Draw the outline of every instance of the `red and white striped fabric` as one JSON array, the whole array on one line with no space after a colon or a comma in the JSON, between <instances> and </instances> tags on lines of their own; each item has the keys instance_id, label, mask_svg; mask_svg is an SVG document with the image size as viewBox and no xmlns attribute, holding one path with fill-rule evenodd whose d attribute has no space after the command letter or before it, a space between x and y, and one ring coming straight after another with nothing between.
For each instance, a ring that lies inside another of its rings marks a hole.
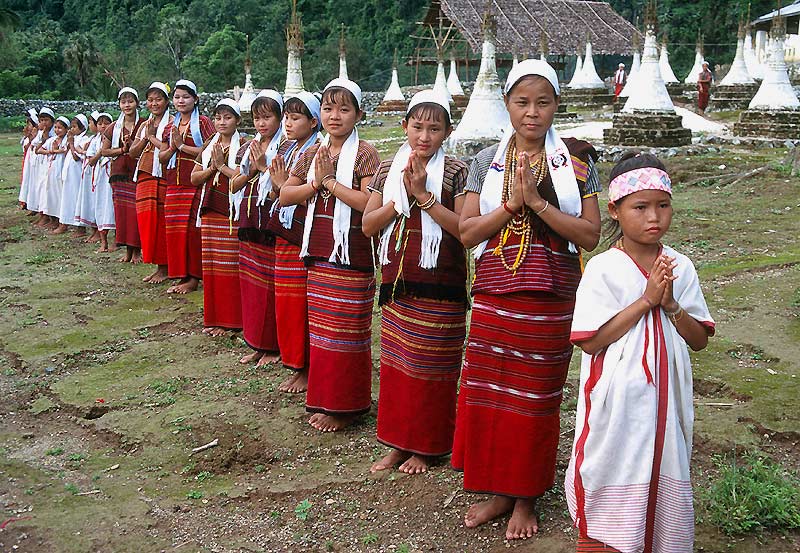
<instances>
[{"instance_id":1,"label":"red and white striped fabric","mask_svg":"<svg viewBox=\"0 0 800 553\"><path fill-rule=\"evenodd\" d=\"M597 540L624 553L681 553L693 550L694 522L689 466L691 456L693 421L693 399L691 365L686 343L660 307L656 307L618 340L595 355L583 354L574 446L565 481L568 508L582 536ZM578 343L591 337L607 322L644 293L648 276L624 251L615 248L595 257L588 263L577 293L571 340ZM713 334L714 324L701 291L696 271L689 258L665 246L664 253L676 257L674 296L686 313L700 322Z\"/></svg>"}]
</instances>

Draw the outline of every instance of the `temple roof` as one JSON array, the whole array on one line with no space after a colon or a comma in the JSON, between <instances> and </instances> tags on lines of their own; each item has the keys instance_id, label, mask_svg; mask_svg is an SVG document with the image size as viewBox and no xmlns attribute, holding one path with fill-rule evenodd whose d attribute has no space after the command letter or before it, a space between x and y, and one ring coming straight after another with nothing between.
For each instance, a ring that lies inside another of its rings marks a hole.
<instances>
[{"instance_id":1,"label":"temple roof","mask_svg":"<svg viewBox=\"0 0 800 553\"><path fill-rule=\"evenodd\" d=\"M638 32L633 25L617 13L607 2L580 0L489 0L488 5L497 22L497 49L501 52L517 51L531 54L538 51L542 33L545 33L550 55L572 55L583 50L588 36L596 54L632 54L635 48L631 38ZM433 0L423 22L425 25L438 26L442 18L446 18L455 26L474 52L479 52L483 41L481 25L487 6L487 0Z\"/></svg>"}]
</instances>

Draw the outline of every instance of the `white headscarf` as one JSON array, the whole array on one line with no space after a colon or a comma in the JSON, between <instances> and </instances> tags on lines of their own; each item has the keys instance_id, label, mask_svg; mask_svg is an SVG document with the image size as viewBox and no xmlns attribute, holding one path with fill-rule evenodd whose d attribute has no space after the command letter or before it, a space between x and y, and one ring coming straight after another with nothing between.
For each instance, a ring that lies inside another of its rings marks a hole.
<instances>
[{"instance_id":1,"label":"white headscarf","mask_svg":"<svg viewBox=\"0 0 800 553\"><path fill-rule=\"evenodd\" d=\"M112 133L111 148L119 148L124 126L124 120L125 116L124 112L121 112L114 126ZM123 94L128 93L132 94L138 102L139 98L137 91L131 87L123 87L118 94L118 101L122 96ZM134 128L138 123L140 118L138 108L135 111L135 115Z\"/></svg>"},{"instance_id":2,"label":"white headscarf","mask_svg":"<svg viewBox=\"0 0 800 553\"><path fill-rule=\"evenodd\" d=\"M396 214L410 218L410 206L408 196L403 181L403 171L413 150L406 140L394 157L384 185L382 198L383 206L393 201ZM421 210L421 226L422 236L419 266L425 269L436 269L442 236L442 228L426 211ZM429 159L426 168L427 177L425 189L433 194L437 201L441 201L441 195L445 164L445 152L442 147ZM441 97L435 90L424 90L413 96L407 108L407 114L418 105L424 103L432 103L441 106L450 115L449 102L447 98ZM396 225L396 217L382 232L379 247L380 261L382 265L390 264L389 253L390 237Z\"/></svg>"},{"instance_id":3,"label":"white headscarf","mask_svg":"<svg viewBox=\"0 0 800 553\"><path fill-rule=\"evenodd\" d=\"M334 198L333 229L334 246L329 258L329 262L339 262L346 265L350 265L349 250L349 237L351 214L351 207L337 198ZM345 141L339 154L336 166L336 181L341 185L352 189L355 165L359 144L358 128L354 128L350 135ZM315 194L309 201L306 217L300 257L307 257L311 231L314 220L315 207L319 194ZM361 96L361 89L356 83L347 79L338 78L331 81L324 89L327 90L333 87L340 87L349 90L355 97L360 110ZM316 182L315 163L318 151L311 163L307 178L308 182ZM330 136L326 135L321 142L321 146L327 146L330 141Z\"/></svg>"},{"instance_id":4,"label":"white headscarf","mask_svg":"<svg viewBox=\"0 0 800 553\"><path fill-rule=\"evenodd\" d=\"M569 151L552 124L545 137L545 149L547 166L559 204L559 209L563 212L576 217L580 216L582 212L581 197ZM484 215L500 207L502 200L503 181L505 158L510 141L516 132L510 125L505 132L485 178L480 197L480 214ZM555 70L545 61L530 59L518 63L510 72L503 90L506 95L516 83L526 76L538 75L547 79L553 87L556 95L560 95L560 90ZM477 260L485 252L488 239L477 246L474 251L474 256ZM569 250L577 254L577 247L570 242Z\"/></svg>"}]
</instances>

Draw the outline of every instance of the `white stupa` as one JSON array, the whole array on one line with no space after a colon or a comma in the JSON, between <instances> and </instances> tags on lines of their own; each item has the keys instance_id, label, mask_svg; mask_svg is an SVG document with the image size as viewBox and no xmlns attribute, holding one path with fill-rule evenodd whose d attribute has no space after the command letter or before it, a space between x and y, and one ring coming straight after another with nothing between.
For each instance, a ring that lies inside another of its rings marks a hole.
<instances>
[{"instance_id":1,"label":"white stupa","mask_svg":"<svg viewBox=\"0 0 800 553\"><path fill-rule=\"evenodd\" d=\"M447 82L447 88L451 96L465 96L465 95L458 76L455 58L451 55L450 64L450 70Z\"/></svg>"},{"instance_id":2,"label":"white stupa","mask_svg":"<svg viewBox=\"0 0 800 553\"><path fill-rule=\"evenodd\" d=\"M634 52L633 57L632 66L627 78L626 83L621 92L619 97L625 98L630 97L631 93L636 89L636 84L641 66L641 56L638 50Z\"/></svg>"},{"instance_id":3,"label":"white stupa","mask_svg":"<svg viewBox=\"0 0 800 553\"><path fill-rule=\"evenodd\" d=\"M299 15L296 9L296 0L293 0L292 12L289 26L286 33L287 37L287 70L284 95L289 95L296 94L304 90L301 59L303 50L303 45L302 28Z\"/></svg>"},{"instance_id":4,"label":"white stupa","mask_svg":"<svg viewBox=\"0 0 800 553\"><path fill-rule=\"evenodd\" d=\"M667 43L666 40L662 42L659 63L662 78L665 84L676 84L680 82L675 75L673 70L669 62L669 56Z\"/></svg>"},{"instance_id":5,"label":"white stupa","mask_svg":"<svg viewBox=\"0 0 800 553\"><path fill-rule=\"evenodd\" d=\"M339 70L338 77L344 79L349 79L348 74L346 58L346 49L344 28L344 24L342 24L341 29L340 41L339 46Z\"/></svg>"},{"instance_id":6,"label":"white stupa","mask_svg":"<svg viewBox=\"0 0 800 553\"><path fill-rule=\"evenodd\" d=\"M749 106L749 110L766 110L770 111L783 110L795 110L800 109L800 101L794 91L789 79L784 50L785 33L774 32L771 42L771 51L763 80L756 94L751 101ZM773 23L773 30L778 27Z\"/></svg>"},{"instance_id":7,"label":"white stupa","mask_svg":"<svg viewBox=\"0 0 800 553\"><path fill-rule=\"evenodd\" d=\"M702 67L704 60L701 41L698 38L694 63L685 80L684 81L685 84L695 84L698 82L699 76L702 71Z\"/></svg>"},{"instance_id":8,"label":"white stupa","mask_svg":"<svg viewBox=\"0 0 800 553\"><path fill-rule=\"evenodd\" d=\"M392 75L390 85L385 94L382 102L397 101L405 101L403 93L400 87L399 82L397 70L396 65L392 69Z\"/></svg>"},{"instance_id":9,"label":"white stupa","mask_svg":"<svg viewBox=\"0 0 800 553\"><path fill-rule=\"evenodd\" d=\"M249 37L248 35L247 42L245 64L245 86L238 98L237 102L239 107L242 112L249 112L253 103L257 96L252 80L251 69L250 47L249 42Z\"/></svg>"},{"instance_id":10,"label":"white stupa","mask_svg":"<svg viewBox=\"0 0 800 553\"><path fill-rule=\"evenodd\" d=\"M434 92L436 92L442 97L446 97L451 102L453 101L452 96L449 90L443 60L439 57L436 76L433 88Z\"/></svg>"},{"instance_id":11,"label":"white stupa","mask_svg":"<svg viewBox=\"0 0 800 553\"><path fill-rule=\"evenodd\" d=\"M571 89L573 84L577 80L582 71L582 57L579 53L576 58L576 63L572 78L566 86Z\"/></svg>"},{"instance_id":12,"label":"white stupa","mask_svg":"<svg viewBox=\"0 0 800 553\"><path fill-rule=\"evenodd\" d=\"M592 47L591 42L587 39L586 46L586 50L581 73L580 73L578 82L573 84L570 88L581 89L586 89L605 88L605 84L596 71L592 56Z\"/></svg>"},{"instance_id":13,"label":"white stupa","mask_svg":"<svg viewBox=\"0 0 800 553\"><path fill-rule=\"evenodd\" d=\"M483 26L484 36L480 69L476 79L473 91L461 120L447 142L449 150L458 150L459 144L470 141L486 141L497 140L501 138L505 129L510 123L502 92L502 85L497 74L495 57L496 53L494 23L491 17L487 14L484 18Z\"/></svg>"},{"instance_id":14,"label":"white stupa","mask_svg":"<svg viewBox=\"0 0 800 553\"><path fill-rule=\"evenodd\" d=\"M719 86L728 86L754 84L754 80L750 75L746 63L744 52L745 35L744 26L740 25L737 41L737 47L734 59L730 69L726 75L719 84Z\"/></svg>"},{"instance_id":15,"label":"white stupa","mask_svg":"<svg viewBox=\"0 0 800 553\"><path fill-rule=\"evenodd\" d=\"M636 78L635 93L630 96L622 110L623 113L630 113L644 111L648 112L675 113L674 106L661 75L657 41L653 26L647 26L642 61Z\"/></svg>"},{"instance_id":16,"label":"white stupa","mask_svg":"<svg viewBox=\"0 0 800 553\"><path fill-rule=\"evenodd\" d=\"M516 51L513 53L512 64L512 68L519 64L519 57Z\"/></svg>"},{"instance_id":17,"label":"white stupa","mask_svg":"<svg viewBox=\"0 0 800 553\"><path fill-rule=\"evenodd\" d=\"M758 62L753 44L752 35L749 30L747 30L744 39L744 58L748 73L753 79L762 80L764 74L762 65Z\"/></svg>"}]
</instances>

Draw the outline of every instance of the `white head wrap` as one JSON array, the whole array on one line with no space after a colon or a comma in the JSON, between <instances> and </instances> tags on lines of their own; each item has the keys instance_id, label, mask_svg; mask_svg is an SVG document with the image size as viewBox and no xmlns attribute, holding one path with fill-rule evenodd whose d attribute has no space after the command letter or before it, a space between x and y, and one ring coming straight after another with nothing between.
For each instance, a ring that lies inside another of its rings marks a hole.
<instances>
[{"instance_id":1,"label":"white head wrap","mask_svg":"<svg viewBox=\"0 0 800 553\"><path fill-rule=\"evenodd\" d=\"M55 120L55 114L53 110L48 107L44 107L39 110L39 116L44 115L46 115Z\"/></svg>"},{"instance_id":2,"label":"white head wrap","mask_svg":"<svg viewBox=\"0 0 800 553\"><path fill-rule=\"evenodd\" d=\"M284 101L282 95L278 91L271 89L265 89L258 92L257 98L263 97L264 98L268 98L274 100L282 111L283 105Z\"/></svg>"},{"instance_id":3,"label":"white head wrap","mask_svg":"<svg viewBox=\"0 0 800 553\"><path fill-rule=\"evenodd\" d=\"M409 219L411 207L403 181L403 171L407 166L412 150L407 139L394 157L383 188L382 201L384 206L393 201L397 214ZM419 266L425 269L436 269L442 236L442 228L425 210L420 211L422 237ZM441 201L441 195L445 164L445 154L441 145L438 150L428 161L426 167L427 178L426 189L433 194L437 201ZM450 115L449 100L433 90L424 90L414 95L409 103L406 113L410 113L414 107L424 103L432 103L440 106ZM382 265L390 264L389 253L389 245L391 236L399 219L395 218L383 230L379 245L379 258ZM401 245L401 239L397 239L397 244Z\"/></svg>"},{"instance_id":4,"label":"white head wrap","mask_svg":"<svg viewBox=\"0 0 800 553\"><path fill-rule=\"evenodd\" d=\"M358 84L348 79L342 78L335 78L327 84L323 92L331 88L336 87L343 88L351 92L356 99L357 103L356 107L360 110L361 109L362 95L362 91Z\"/></svg>"},{"instance_id":5,"label":"white head wrap","mask_svg":"<svg viewBox=\"0 0 800 553\"><path fill-rule=\"evenodd\" d=\"M98 118L101 114L99 111L95 110L93 110L90 115L89 117L96 123Z\"/></svg>"},{"instance_id":6,"label":"white head wrap","mask_svg":"<svg viewBox=\"0 0 800 553\"><path fill-rule=\"evenodd\" d=\"M197 90L195 83L189 80L185 79L181 79L175 82L175 88L184 87L190 89L196 97L198 95Z\"/></svg>"},{"instance_id":7,"label":"white head wrap","mask_svg":"<svg viewBox=\"0 0 800 553\"><path fill-rule=\"evenodd\" d=\"M70 119L65 116L60 116L55 120L62 123L69 129L69 128L71 124Z\"/></svg>"},{"instance_id":8,"label":"white head wrap","mask_svg":"<svg viewBox=\"0 0 800 553\"><path fill-rule=\"evenodd\" d=\"M133 88L128 86L121 88L118 93L118 101L122 96L123 94L128 93L132 94L136 99L138 102L139 98L138 92Z\"/></svg>"},{"instance_id":9,"label":"white head wrap","mask_svg":"<svg viewBox=\"0 0 800 553\"><path fill-rule=\"evenodd\" d=\"M552 124L545 137L545 149L547 166L559 204L559 209L563 212L579 218L582 211L581 197L569 151ZM510 142L516 131L509 125L505 132L485 178L480 197L480 215L487 214L501 206L506 153ZM545 61L529 59L519 63L510 71L503 91L507 95L516 83L526 76L541 76L548 80L558 97L561 94L555 70ZM485 252L488 239L475 248L473 256L477 259ZM569 250L577 254L577 247L570 242Z\"/></svg>"},{"instance_id":10,"label":"white head wrap","mask_svg":"<svg viewBox=\"0 0 800 553\"><path fill-rule=\"evenodd\" d=\"M146 92L146 96L151 90L158 90L162 92L169 99L169 90L166 84L162 82L156 81L151 83Z\"/></svg>"},{"instance_id":11,"label":"white head wrap","mask_svg":"<svg viewBox=\"0 0 800 553\"><path fill-rule=\"evenodd\" d=\"M87 117L83 114L77 114L75 118L82 124L83 128L83 132L85 132L88 128L88 121Z\"/></svg>"},{"instance_id":12,"label":"white head wrap","mask_svg":"<svg viewBox=\"0 0 800 553\"><path fill-rule=\"evenodd\" d=\"M114 126L112 133L111 148L120 148L121 137L123 133L125 113L121 112ZM126 93L132 94L138 102L139 100L138 92L131 87L123 87L118 94L118 100L121 99L122 95ZM138 123L140 118L138 110L137 108L135 111L135 115L134 128Z\"/></svg>"},{"instance_id":13,"label":"white head wrap","mask_svg":"<svg viewBox=\"0 0 800 553\"><path fill-rule=\"evenodd\" d=\"M26 111L28 117L32 120L35 125L38 125L39 121L39 118L37 113L35 109L31 108Z\"/></svg>"},{"instance_id":14,"label":"white head wrap","mask_svg":"<svg viewBox=\"0 0 800 553\"><path fill-rule=\"evenodd\" d=\"M216 107L225 106L229 107L235 112L238 117L241 117L241 112L240 108L238 104L235 100L227 98L223 98L223 99L219 101L216 105Z\"/></svg>"}]
</instances>

